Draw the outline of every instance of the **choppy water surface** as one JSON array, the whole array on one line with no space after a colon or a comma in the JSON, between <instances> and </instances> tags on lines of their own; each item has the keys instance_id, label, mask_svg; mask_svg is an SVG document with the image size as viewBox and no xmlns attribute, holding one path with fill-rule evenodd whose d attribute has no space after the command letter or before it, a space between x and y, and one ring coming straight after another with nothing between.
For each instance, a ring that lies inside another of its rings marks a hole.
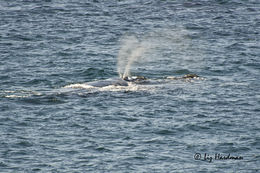
<instances>
[{"instance_id":1,"label":"choppy water surface","mask_svg":"<svg viewBox=\"0 0 260 173\"><path fill-rule=\"evenodd\" d=\"M260 72L260 4L258 0L171 1L91 1L49 0L41 1L19 0L0 0L0 119L0 172L247 172L259 172L260 158L260 120L259 116L260 108L259 76ZM121 68L120 58L134 58L130 69L131 73L148 77L153 82L143 85L133 83L128 86L89 87L86 83L116 77ZM199 74L204 80L171 80L164 82L165 76L182 76L189 73ZM239 160L230 159L222 160L216 155L244 157ZM119 53L124 49L124 54Z\"/></svg>"}]
</instances>

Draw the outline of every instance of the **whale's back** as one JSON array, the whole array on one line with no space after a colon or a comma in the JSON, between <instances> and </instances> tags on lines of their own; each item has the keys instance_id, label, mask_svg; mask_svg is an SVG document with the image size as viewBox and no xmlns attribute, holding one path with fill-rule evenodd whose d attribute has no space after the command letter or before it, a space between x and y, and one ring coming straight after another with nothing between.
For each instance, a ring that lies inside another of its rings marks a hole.
<instances>
[{"instance_id":1,"label":"whale's back","mask_svg":"<svg viewBox=\"0 0 260 173\"><path fill-rule=\"evenodd\" d=\"M110 79L102 80L98 81L88 82L87 84L94 87L104 87L112 85L117 86L128 86L128 82L123 80L120 78L112 78Z\"/></svg>"}]
</instances>

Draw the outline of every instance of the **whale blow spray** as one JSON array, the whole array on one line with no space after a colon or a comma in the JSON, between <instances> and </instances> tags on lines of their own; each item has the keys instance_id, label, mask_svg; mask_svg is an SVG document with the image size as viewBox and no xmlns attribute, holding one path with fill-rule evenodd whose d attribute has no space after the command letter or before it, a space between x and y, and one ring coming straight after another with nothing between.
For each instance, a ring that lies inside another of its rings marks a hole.
<instances>
[{"instance_id":1,"label":"whale blow spray","mask_svg":"<svg viewBox=\"0 0 260 173\"><path fill-rule=\"evenodd\" d=\"M121 48L119 51L118 56L117 68L120 77L122 78L131 76L130 69L131 71L131 66L132 66L134 62L138 62L139 61L150 46L149 45L146 41L140 41L134 36L127 36L122 39L121 42L122 47Z\"/></svg>"},{"instance_id":2,"label":"whale blow spray","mask_svg":"<svg viewBox=\"0 0 260 173\"><path fill-rule=\"evenodd\" d=\"M192 41L192 33L188 31L182 27L175 27L177 28L160 29L153 31L147 33L138 38L133 35L128 35L121 38L120 43L120 49L118 53L117 65L117 69L118 73L121 78L127 77L131 77L131 70L132 66L136 63L140 64L145 62L142 67L146 66L150 70L156 70L156 64L154 63L152 67L148 65L149 63L159 61L163 62L164 60L168 64L163 64L165 68L172 69L176 68L177 69L181 67L188 69L195 69L201 67L203 58L203 52L201 52L200 43ZM161 68L158 68L156 72L160 73Z\"/></svg>"}]
</instances>

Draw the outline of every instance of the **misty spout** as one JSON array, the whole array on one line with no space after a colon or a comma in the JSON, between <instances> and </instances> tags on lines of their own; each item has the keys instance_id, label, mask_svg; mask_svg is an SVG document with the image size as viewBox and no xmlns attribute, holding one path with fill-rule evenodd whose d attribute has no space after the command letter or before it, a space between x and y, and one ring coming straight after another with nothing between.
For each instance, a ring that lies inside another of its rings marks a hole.
<instances>
[{"instance_id":1,"label":"misty spout","mask_svg":"<svg viewBox=\"0 0 260 173\"><path fill-rule=\"evenodd\" d=\"M144 41L140 42L135 36L128 36L121 40L121 47L118 54L117 68L118 72L120 78L124 78L130 76L131 76L131 69L132 65L136 62L139 62L142 58L142 57L149 47L149 45L145 42Z\"/></svg>"}]
</instances>

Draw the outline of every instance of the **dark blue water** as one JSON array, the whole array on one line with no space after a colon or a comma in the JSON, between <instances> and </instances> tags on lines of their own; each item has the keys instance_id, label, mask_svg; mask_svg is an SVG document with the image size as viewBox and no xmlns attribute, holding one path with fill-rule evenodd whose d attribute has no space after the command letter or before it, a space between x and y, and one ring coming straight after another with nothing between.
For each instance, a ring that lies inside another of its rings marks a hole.
<instances>
[{"instance_id":1,"label":"dark blue water","mask_svg":"<svg viewBox=\"0 0 260 173\"><path fill-rule=\"evenodd\" d=\"M246 172L260 172L260 81L260 2L256 0L166 1L139 1L135 0L123 1L36 0L0 0L0 144L0 172ZM84 83L118 76L117 69L118 53L126 40L133 36L141 43L148 43L152 45L131 68L131 74L145 76L156 81L148 85L112 86L97 88L88 88ZM204 78L196 80L171 80L165 83L155 82L169 76L182 76L189 73L194 73ZM229 155L241 159L219 159L218 154L224 157Z\"/></svg>"}]
</instances>

